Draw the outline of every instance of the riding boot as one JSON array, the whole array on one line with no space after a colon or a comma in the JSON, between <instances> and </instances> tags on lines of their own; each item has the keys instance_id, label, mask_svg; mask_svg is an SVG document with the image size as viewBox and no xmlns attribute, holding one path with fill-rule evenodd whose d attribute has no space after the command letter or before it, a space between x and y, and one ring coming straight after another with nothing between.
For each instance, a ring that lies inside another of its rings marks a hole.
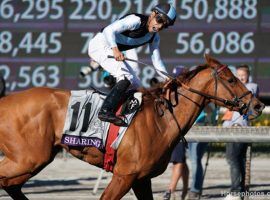
<instances>
[{"instance_id":1,"label":"riding boot","mask_svg":"<svg viewBox=\"0 0 270 200\"><path fill-rule=\"evenodd\" d=\"M125 80L121 80L115 85L107 96L103 103L103 104L98 114L98 118L103 121L110 122L118 126L127 126L126 122L116 115L116 111L119 104L125 92L129 86L130 85L130 81L127 79L123 79Z\"/></svg>"}]
</instances>

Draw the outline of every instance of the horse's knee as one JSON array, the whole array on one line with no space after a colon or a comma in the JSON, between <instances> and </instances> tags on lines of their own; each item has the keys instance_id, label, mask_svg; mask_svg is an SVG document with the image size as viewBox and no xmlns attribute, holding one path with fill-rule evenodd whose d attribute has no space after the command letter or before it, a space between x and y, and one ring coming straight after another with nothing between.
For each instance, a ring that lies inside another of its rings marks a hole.
<instances>
[{"instance_id":1,"label":"horse's knee","mask_svg":"<svg viewBox=\"0 0 270 200\"><path fill-rule=\"evenodd\" d=\"M16 162L9 159L10 158L5 158L4 160L0 162L0 181L3 181L5 186L5 181L11 179L23 176L27 174L31 174L34 171L35 165L34 163L29 162L20 159L16 161ZM19 178L18 179L19 181Z\"/></svg>"},{"instance_id":2,"label":"horse's knee","mask_svg":"<svg viewBox=\"0 0 270 200\"><path fill-rule=\"evenodd\" d=\"M22 185L31 178L31 174L25 174L17 177L11 178L4 178L0 179L0 188L9 188L16 185Z\"/></svg>"}]
</instances>

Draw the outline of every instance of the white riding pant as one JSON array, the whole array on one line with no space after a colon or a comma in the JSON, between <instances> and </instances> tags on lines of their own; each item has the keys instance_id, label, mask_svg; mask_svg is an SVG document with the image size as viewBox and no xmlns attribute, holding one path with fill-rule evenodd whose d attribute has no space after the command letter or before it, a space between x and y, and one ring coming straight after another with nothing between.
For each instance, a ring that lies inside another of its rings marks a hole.
<instances>
[{"instance_id":1,"label":"white riding pant","mask_svg":"<svg viewBox=\"0 0 270 200\"><path fill-rule=\"evenodd\" d=\"M102 68L103 68L117 79L117 82L126 78L131 82L132 87L136 88L141 86L141 83L139 77L138 79L139 69L138 64L133 62L127 61L117 61L113 58L109 58L106 56L110 55L113 56L113 52L112 50L107 43L106 39L102 33L98 33L89 43L88 48L88 54L90 58L91 58L98 63L99 63ZM125 55L128 59L129 58L137 60L138 59L137 54L135 49L131 50L127 50Z\"/></svg>"}]
</instances>

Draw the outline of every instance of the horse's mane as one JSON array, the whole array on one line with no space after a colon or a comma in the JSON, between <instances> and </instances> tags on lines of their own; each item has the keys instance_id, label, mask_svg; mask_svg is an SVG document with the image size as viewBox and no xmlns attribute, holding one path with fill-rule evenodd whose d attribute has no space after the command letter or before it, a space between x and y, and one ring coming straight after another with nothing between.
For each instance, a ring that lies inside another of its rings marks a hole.
<instances>
[{"instance_id":1,"label":"horse's mane","mask_svg":"<svg viewBox=\"0 0 270 200\"><path fill-rule=\"evenodd\" d=\"M187 71L181 74L177 77L177 81L178 80L183 83L186 83L190 81L196 74L205 69L209 66L206 65L202 65L198 66L194 69L190 71Z\"/></svg>"},{"instance_id":2,"label":"horse's mane","mask_svg":"<svg viewBox=\"0 0 270 200\"><path fill-rule=\"evenodd\" d=\"M196 74L205 69L209 66L206 65L202 65L198 66L194 69L189 71L189 70L184 71L183 73L176 77L177 81L181 82L182 83L188 83ZM167 82L156 84L155 86L148 89L142 88L144 89L140 89L140 90L144 95L149 96L147 95L153 96L157 96L159 95L161 91L168 82L172 80L170 79L166 81Z\"/></svg>"}]
</instances>

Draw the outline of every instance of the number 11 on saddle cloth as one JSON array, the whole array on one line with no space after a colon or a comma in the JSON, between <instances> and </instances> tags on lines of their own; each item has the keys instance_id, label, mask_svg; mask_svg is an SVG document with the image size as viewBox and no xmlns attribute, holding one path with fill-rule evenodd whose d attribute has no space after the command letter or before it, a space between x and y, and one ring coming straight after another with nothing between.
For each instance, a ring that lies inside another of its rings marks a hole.
<instances>
[{"instance_id":1,"label":"number 11 on saddle cloth","mask_svg":"<svg viewBox=\"0 0 270 200\"><path fill-rule=\"evenodd\" d=\"M69 101L65 122L62 139L61 140L62 143L70 146L88 146L95 147L103 151L105 147L105 144L110 124L110 123L99 120L98 113L101 107L106 96L94 90L81 90L79 91L71 91L71 95ZM141 95L133 95L137 97L130 98L126 104L125 109L134 109L134 102L140 106L141 102ZM111 146L115 149L117 149L124 135L124 134L128 127L120 127L118 134L118 136ZM132 112L126 112L128 113L125 117L129 125L136 113L136 110Z\"/></svg>"}]
</instances>

